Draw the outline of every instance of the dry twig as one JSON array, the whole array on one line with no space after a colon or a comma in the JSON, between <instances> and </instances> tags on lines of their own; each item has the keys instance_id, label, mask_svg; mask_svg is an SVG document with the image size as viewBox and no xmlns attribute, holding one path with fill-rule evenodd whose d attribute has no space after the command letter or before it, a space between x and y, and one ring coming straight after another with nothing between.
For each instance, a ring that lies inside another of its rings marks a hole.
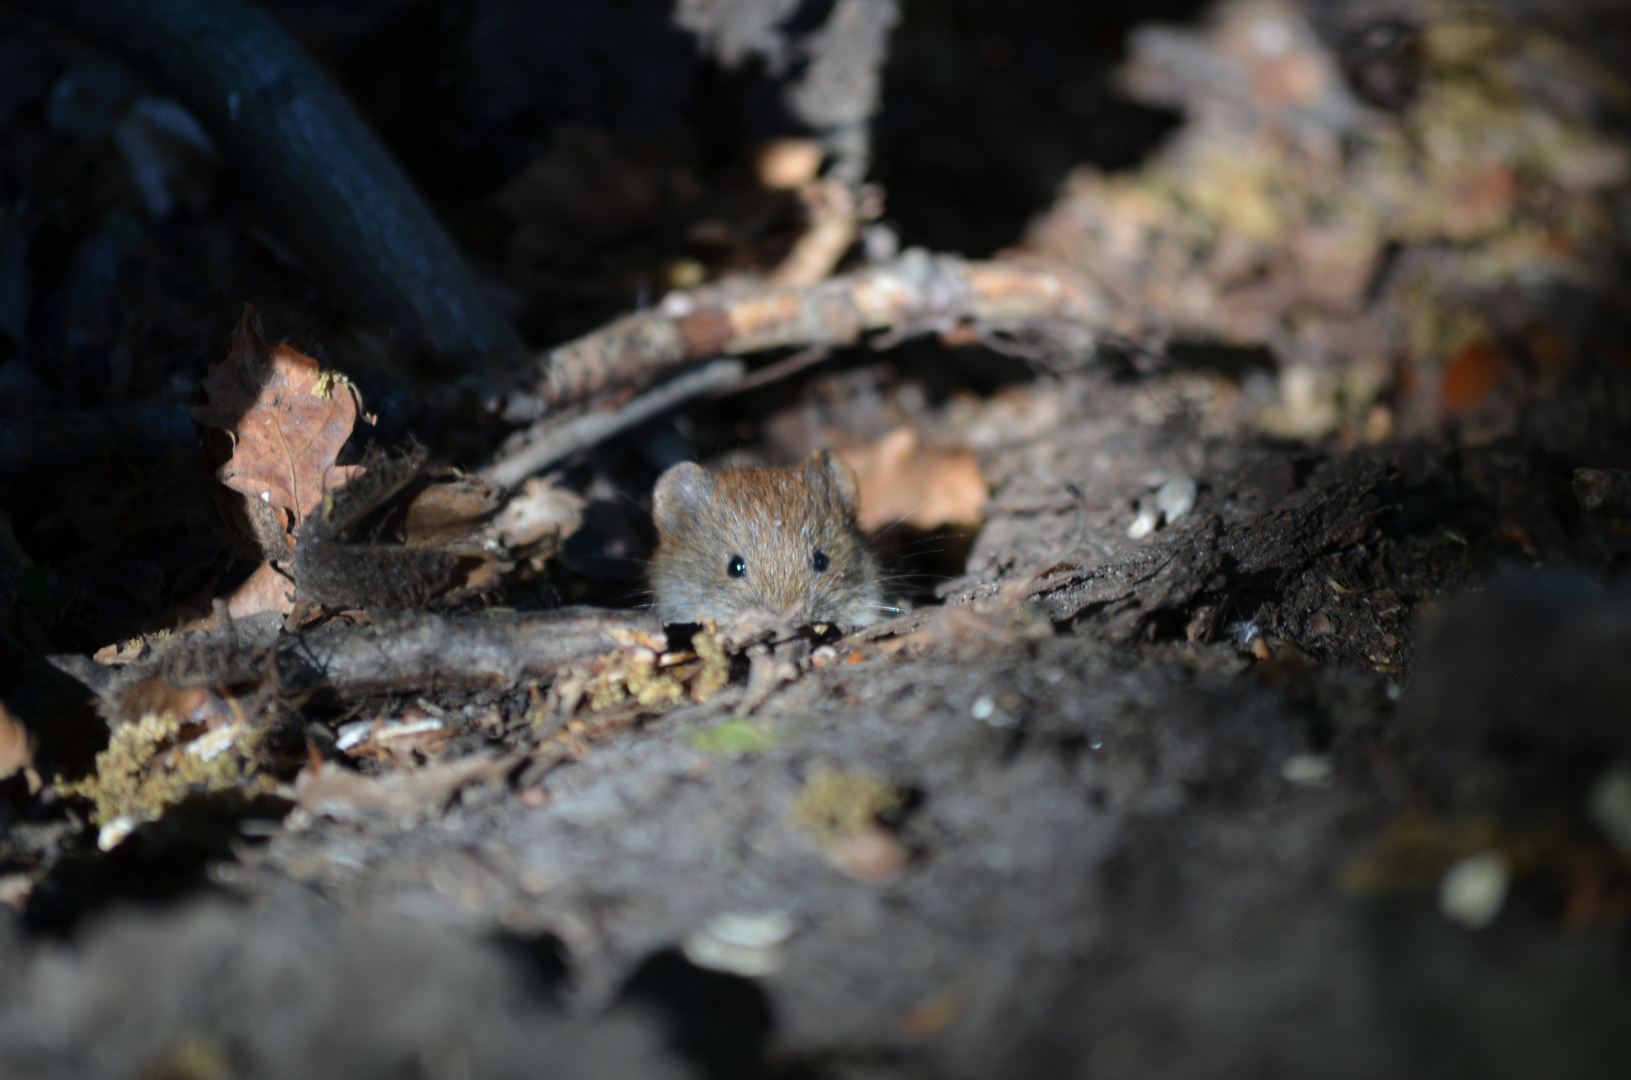
<instances>
[{"instance_id":1,"label":"dry twig","mask_svg":"<svg viewBox=\"0 0 1631 1080\"><path fill-rule=\"evenodd\" d=\"M1025 320L1063 320L1091 326L1102 321L1103 303L1093 287L1054 263L1011 261L978 262L912 249L886 263L810 285L770 287L742 297L674 294L657 308L622 318L599 330L542 355L532 395L516 395L506 410L508 416L537 418L549 407L575 403L607 390L646 383L673 368L723 355L746 355L776 348L851 345L868 332L892 331L896 339L918 333L948 331L965 322L1013 324Z\"/></svg>"},{"instance_id":2,"label":"dry twig","mask_svg":"<svg viewBox=\"0 0 1631 1080\"><path fill-rule=\"evenodd\" d=\"M745 364L736 360L721 360L684 374L613 409L589 411L563 420L542 421L527 432L521 445L501 455L481 471L483 479L511 488L533 474L582 449L587 448L658 415L687 400L736 384L745 374Z\"/></svg>"}]
</instances>

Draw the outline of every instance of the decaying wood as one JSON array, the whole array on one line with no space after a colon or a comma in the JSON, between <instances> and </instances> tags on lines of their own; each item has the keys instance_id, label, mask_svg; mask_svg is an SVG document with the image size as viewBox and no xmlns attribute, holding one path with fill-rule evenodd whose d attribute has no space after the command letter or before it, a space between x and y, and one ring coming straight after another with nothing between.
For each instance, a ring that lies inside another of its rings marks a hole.
<instances>
[{"instance_id":1,"label":"decaying wood","mask_svg":"<svg viewBox=\"0 0 1631 1080\"><path fill-rule=\"evenodd\" d=\"M542 355L530 395L517 395L507 411L511 417L540 416L545 409L574 403L606 390L645 383L675 367L724 355L741 356L776 348L851 345L870 332L891 331L900 336L954 329L958 324L1063 319L1091 325L1103 318L1102 300L1090 285L1055 264L1030 261L974 261L912 249L887 262L811 285L770 287L734 299L705 293L672 295L656 308L628 316Z\"/></svg>"}]
</instances>

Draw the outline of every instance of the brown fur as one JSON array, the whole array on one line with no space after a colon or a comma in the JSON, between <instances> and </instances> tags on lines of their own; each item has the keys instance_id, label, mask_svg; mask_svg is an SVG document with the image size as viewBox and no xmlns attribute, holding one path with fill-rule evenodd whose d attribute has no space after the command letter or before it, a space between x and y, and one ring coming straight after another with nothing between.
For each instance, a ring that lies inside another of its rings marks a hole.
<instances>
[{"instance_id":1,"label":"brown fur","mask_svg":"<svg viewBox=\"0 0 1631 1080\"><path fill-rule=\"evenodd\" d=\"M820 451L798 466L739 468L712 474L692 462L667 469L657 482L652 503L660 540L648 572L657 604L667 622L726 621L746 615L762 615L799 624L828 622L860 627L880 620L884 612L877 562L856 525L858 485L847 465ZM736 555L746 562L745 575L732 578L727 569ZM828 569L817 572L813 561L818 550L828 557Z\"/></svg>"}]
</instances>

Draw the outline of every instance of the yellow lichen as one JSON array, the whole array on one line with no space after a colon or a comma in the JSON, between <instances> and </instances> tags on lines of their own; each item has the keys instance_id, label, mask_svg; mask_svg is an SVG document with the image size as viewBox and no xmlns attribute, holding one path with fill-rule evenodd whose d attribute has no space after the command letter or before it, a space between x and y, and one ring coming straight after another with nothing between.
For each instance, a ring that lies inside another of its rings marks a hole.
<instances>
[{"instance_id":1,"label":"yellow lichen","mask_svg":"<svg viewBox=\"0 0 1631 1080\"><path fill-rule=\"evenodd\" d=\"M340 386L350 387L350 380L341 372L330 370L324 370L319 373L313 387L313 393L317 398L327 399L331 397L335 387Z\"/></svg>"},{"instance_id":2,"label":"yellow lichen","mask_svg":"<svg viewBox=\"0 0 1631 1080\"><path fill-rule=\"evenodd\" d=\"M825 846L852 835L874 822L877 817L900 808L904 801L904 794L885 780L865 773L848 772L823 764L812 769L791 811L792 824L811 832Z\"/></svg>"},{"instance_id":3,"label":"yellow lichen","mask_svg":"<svg viewBox=\"0 0 1631 1080\"><path fill-rule=\"evenodd\" d=\"M730 660L714 625L709 622L692 637L693 652L681 653L659 652L663 642L642 635L637 639L631 635L621 647L595 660L582 695L594 712L633 702L643 707L661 707L663 711L686 701L705 702L730 681Z\"/></svg>"},{"instance_id":4,"label":"yellow lichen","mask_svg":"<svg viewBox=\"0 0 1631 1080\"><path fill-rule=\"evenodd\" d=\"M172 712L144 714L139 720L115 727L107 748L97 755L94 773L82 780L57 785L61 793L89 799L96 805L92 820L101 826L121 816L149 822L190 796L236 791L249 799L272 791L273 778L258 774L256 759L263 729L242 723L233 731L202 732Z\"/></svg>"}]
</instances>

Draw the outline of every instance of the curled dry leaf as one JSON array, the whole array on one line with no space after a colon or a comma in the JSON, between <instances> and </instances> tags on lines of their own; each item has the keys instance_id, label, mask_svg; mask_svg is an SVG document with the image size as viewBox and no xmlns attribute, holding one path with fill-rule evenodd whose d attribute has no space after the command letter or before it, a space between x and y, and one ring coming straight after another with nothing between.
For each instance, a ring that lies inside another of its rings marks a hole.
<instances>
[{"instance_id":1,"label":"curled dry leaf","mask_svg":"<svg viewBox=\"0 0 1631 1080\"><path fill-rule=\"evenodd\" d=\"M351 434L357 415L356 396L343 376L323 371L317 361L287 344L270 347L262 337L254 305L248 305L234 332L228 358L210 368L203 383L209 404L191 410L196 422L225 431L232 439L232 456L216 473L225 485L244 496L251 528L264 553L273 558L286 556L292 548L297 525L318 506L326 489L342 485L357 470L336 464L337 456Z\"/></svg>"},{"instance_id":2,"label":"curled dry leaf","mask_svg":"<svg viewBox=\"0 0 1631 1080\"><path fill-rule=\"evenodd\" d=\"M901 427L872 445L838 452L840 457L855 471L860 487L860 526L869 533L901 521L925 531L944 525L977 525L982 519L981 509L988 496L987 484L972 453L966 449L941 450L922 446L914 430Z\"/></svg>"},{"instance_id":3,"label":"curled dry leaf","mask_svg":"<svg viewBox=\"0 0 1631 1080\"><path fill-rule=\"evenodd\" d=\"M525 553L535 559L547 558L558 550L561 543L581 527L587 500L571 490L553 485L539 476L527 479L494 520L490 531L507 549L518 554Z\"/></svg>"}]
</instances>

